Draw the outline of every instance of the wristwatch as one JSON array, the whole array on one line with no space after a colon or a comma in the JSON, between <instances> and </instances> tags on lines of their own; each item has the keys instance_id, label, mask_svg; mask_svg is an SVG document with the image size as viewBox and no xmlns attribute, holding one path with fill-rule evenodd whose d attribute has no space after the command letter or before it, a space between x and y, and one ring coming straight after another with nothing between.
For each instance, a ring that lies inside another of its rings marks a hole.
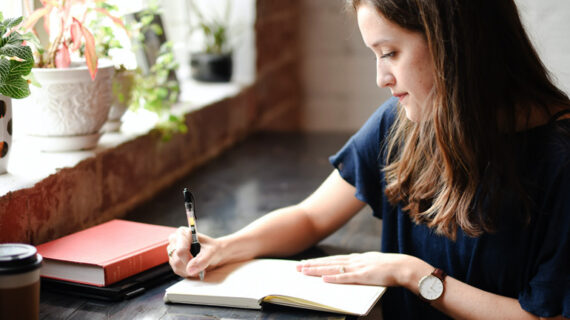
<instances>
[{"instance_id":1,"label":"wristwatch","mask_svg":"<svg viewBox=\"0 0 570 320\"><path fill-rule=\"evenodd\" d=\"M444 278L446 277L446 273L442 269L436 268L432 273L421 278L418 284L419 290L419 296L422 300L430 302L436 300L441 297L444 291Z\"/></svg>"}]
</instances>

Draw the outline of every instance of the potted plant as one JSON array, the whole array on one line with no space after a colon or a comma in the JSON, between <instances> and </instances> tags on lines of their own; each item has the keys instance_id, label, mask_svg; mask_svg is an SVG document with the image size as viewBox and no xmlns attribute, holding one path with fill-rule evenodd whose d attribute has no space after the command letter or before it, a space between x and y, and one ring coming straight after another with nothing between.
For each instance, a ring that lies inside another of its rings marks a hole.
<instances>
[{"instance_id":1,"label":"potted plant","mask_svg":"<svg viewBox=\"0 0 570 320\"><path fill-rule=\"evenodd\" d=\"M4 20L2 12L0 12L0 174L6 173L10 150L12 146L12 107L11 98L20 99L29 96L30 92L28 79L23 78L30 73L34 62L31 48L24 44L24 37L16 30L22 21L22 17Z\"/></svg>"},{"instance_id":2,"label":"potted plant","mask_svg":"<svg viewBox=\"0 0 570 320\"><path fill-rule=\"evenodd\" d=\"M136 74L131 107L132 112L137 112L142 109L149 111L155 114L157 118L157 123L156 127L164 140L168 140L174 132L186 132L187 128L183 116L176 115L171 112L171 108L176 102L178 98L179 90L178 82L169 76L178 68L178 64L174 58L171 42L165 42L160 48L157 58L147 74L144 74L140 71Z\"/></svg>"},{"instance_id":3,"label":"potted plant","mask_svg":"<svg viewBox=\"0 0 570 320\"><path fill-rule=\"evenodd\" d=\"M137 52L138 63L133 86L131 104L129 109L135 114L145 117L151 121L164 141L169 140L173 133L180 132L185 133L187 129L184 116L178 115L172 112L172 108L178 100L180 89L176 74L179 65L175 58L172 43L166 39L160 14L161 9L158 2L150 0L147 8L130 16L129 30L133 39L133 50Z\"/></svg>"},{"instance_id":4,"label":"potted plant","mask_svg":"<svg viewBox=\"0 0 570 320\"><path fill-rule=\"evenodd\" d=\"M223 16L213 14L207 17L193 0L189 0L191 11L193 14L191 18L191 33L201 32L203 47L200 51L192 52L190 60L191 72L191 77L199 81L212 82L229 82L231 79L233 66L232 53L232 49L230 45L230 2L226 1L225 12ZM192 17L196 19L194 23Z\"/></svg>"},{"instance_id":5,"label":"potted plant","mask_svg":"<svg viewBox=\"0 0 570 320\"><path fill-rule=\"evenodd\" d=\"M132 28L127 28L122 19L111 24L105 17L110 13L114 13L118 12L117 6L102 2L98 2L97 5L98 10L97 15L97 19L92 19L89 24L90 30L94 30L95 46L97 56L111 60L114 66L114 71L112 81L112 101L107 120L103 127L103 131L108 132L114 132L120 129L122 122L121 118L128 109L132 100L132 92L134 87L136 63L136 57L132 50L131 39L138 32Z\"/></svg>"},{"instance_id":6,"label":"potted plant","mask_svg":"<svg viewBox=\"0 0 570 320\"><path fill-rule=\"evenodd\" d=\"M97 0L72 0L54 1L42 0L43 7L36 10L26 18L23 29L28 30L43 25L48 38L44 47L40 45L35 46L35 67L31 70L41 88L31 87L31 94L18 109L24 117L22 131L44 151L63 151L89 149L96 146L101 135L100 129L106 121L111 103L111 81L113 73L113 65L108 61L99 61L96 53L94 37L84 22L92 13L104 10L96 6ZM115 17L108 14L106 16L119 23ZM42 17L44 24L37 23ZM80 60L79 52L85 58Z\"/></svg>"}]
</instances>

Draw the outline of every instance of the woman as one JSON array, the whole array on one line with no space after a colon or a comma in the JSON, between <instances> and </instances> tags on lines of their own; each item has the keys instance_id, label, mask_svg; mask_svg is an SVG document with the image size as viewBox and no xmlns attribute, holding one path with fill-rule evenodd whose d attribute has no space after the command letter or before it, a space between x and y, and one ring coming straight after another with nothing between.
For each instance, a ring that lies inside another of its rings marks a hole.
<instances>
[{"instance_id":1,"label":"woman","mask_svg":"<svg viewBox=\"0 0 570 320\"><path fill-rule=\"evenodd\" d=\"M434 318L531 319L570 316L570 154L570 102L567 96L553 85L523 29L514 2L507 0L468 1L354 0L350 3L355 10L363 41L376 55L377 85L390 88L394 97L385 103L331 160L336 169L313 194L299 204L272 212L236 233L216 239L201 235L203 250L193 260L188 251L188 228L181 228L170 239L171 264L175 272L184 277L197 275L200 271L227 263L262 256L289 256L310 247L342 226L366 204L371 206L376 217L383 219L382 251L307 260L298 265L299 271L331 282L377 284L391 287L381 300L385 319Z\"/></svg>"}]
</instances>

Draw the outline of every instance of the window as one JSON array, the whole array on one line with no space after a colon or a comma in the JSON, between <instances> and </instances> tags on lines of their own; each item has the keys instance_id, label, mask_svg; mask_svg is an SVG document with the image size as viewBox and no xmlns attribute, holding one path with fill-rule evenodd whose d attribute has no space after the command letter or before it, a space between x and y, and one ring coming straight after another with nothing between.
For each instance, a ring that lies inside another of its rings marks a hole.
<instances>
[{"instance_id":1,"label":"window","mask_svg":"<svg viewBox=\"0 0 570 320\"><path fill-rule=\"evenodd\" d=\"M4 1L0 2L0 12L2 12L4 17L4 19L18 17L23 15L22 12L23 12L22 7L22 2L13 0L7 0L9 1Z\"/></svg>"}]
</instances>

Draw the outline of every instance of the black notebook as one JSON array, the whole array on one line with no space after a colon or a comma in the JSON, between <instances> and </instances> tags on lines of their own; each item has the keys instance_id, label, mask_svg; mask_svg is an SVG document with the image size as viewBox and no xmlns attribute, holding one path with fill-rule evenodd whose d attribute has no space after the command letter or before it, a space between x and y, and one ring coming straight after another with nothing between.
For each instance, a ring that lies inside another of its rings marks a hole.
<instances>
[{"instance_id":1,"label":"black notebook","mask_svg":"<svg viewBox=\"0 0 570 320\"><path fill-rule=\"evenodd\" d=\"M169 264L165 263L105 287L101 287L78 283L47 278L41 278L41 289L43 290L67 294L89 298L93 298L110 301L118 301L128 299L143 293L153 287L167 282L178 277L172 270Z\"/></svg>"}]
</instances>

